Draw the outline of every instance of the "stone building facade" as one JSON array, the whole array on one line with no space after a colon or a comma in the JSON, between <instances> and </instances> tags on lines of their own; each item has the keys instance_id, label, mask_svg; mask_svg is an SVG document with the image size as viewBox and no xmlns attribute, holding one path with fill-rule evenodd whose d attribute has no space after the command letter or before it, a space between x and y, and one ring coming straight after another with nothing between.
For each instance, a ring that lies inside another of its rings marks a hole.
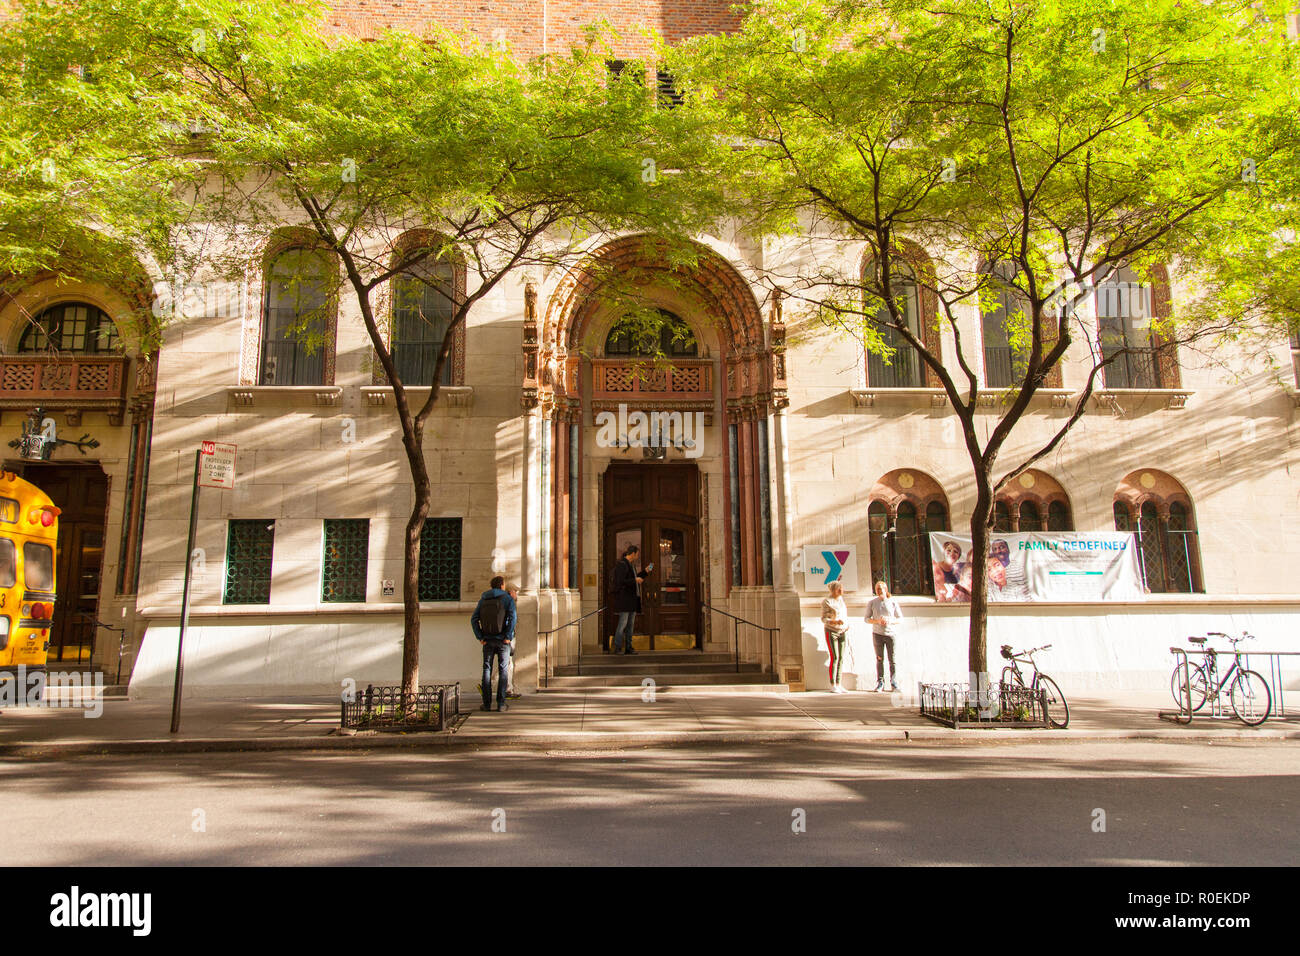
<instances>
[{"instance_id":1,"label":"stone building facade","mask_svg":"<svg viewBox=\"0 0 1300 956\"><path fill-rule=\"evenodd\" d=\"M579 263L559 274L510 276L476 307L456 344L455 359L425 442L435 493L422 559L422 678L475 681L480 659L466 621L493 573L521 585L518 683L534 689L596 654L612 623L600 610L614 554L636 541L660 569L645 597L641 651L730 655L796 686L827 687L819 598L799 562L804 545L850 546L858 554L858 588L847 595L855 624L845 681L850 688L874 685L874 657L862 615L873 577L890 580L905 609L900 682L966 676L965 610L927 594L928 572L917 551L927 529L963 531L975 496L956 419L937 384L901 362L883 366L850 336L824 328L770 294L760 274L809 252L724 231L697 237L702 255L692 273L642 290L678 334L671 363L641 369ZM391 683L400 676L402 537L412 495L390 393L377 379L365 328L346 297L339 304L332 343L305 382L286 384L284 352L268 375L268 285L281 244L273 237L243 282L200 301L166 331L155 361L129 357L112 407L73 409L102 444L85 455L107 474L98 616L124 626L133 693L167 693L171 687L194 453L201 440L237 444L236 487L201 495L186 675L190 694L332 693L348 683ZM1294 349L1282 338L1266 348L1179 353L1153 342L1148 366L1117 372L1058 450L1015 484L999 506L1002 529L1136 530L1143 535L1147 599L1127 604L995 605L988 645L1054 643L1051 669L1067 688L1160 687L1169 674L1169 646L1192 632L1251 630L1272 646L1290 647L1300 606L1290 571L1300 558L1300 471ZM725 29L734 22L726 2L489 3L337 0L330 24L353 32L434 21L506 39L525 56L571 42L582 23L603 15L622 28L646 22L671 38ZM1088 343L1079 343L1012 437L1008 461L1037 448L1062 421L1090 366ZM650 265L646 236L602 236L589 243L590 260L627 268ZM990 383L1008 357L972 305L960 320ZM99 289L44 290L33 285L29 309L76 300L114 314L113 294ZM1155 309L1178 308L1179 277L1157 274L1139 293ZM850 275L861 268L865 249L828 242L820 254ZM7 357L17 352L22 328L14 302L0 312ZM95 662L112 672L119 645L103 630ZM655 415L667 434L639 441L637 411ZM1104 289L1085 306L1085 322L1111 310ZM19 404L5 404L4 437L19 433ZM83 462L78 449L62 446L55 462ZM963 250L915 250L914 257L962 256ZM951 336L934 341L951 358Z\"/></svg>"}]
</instances>

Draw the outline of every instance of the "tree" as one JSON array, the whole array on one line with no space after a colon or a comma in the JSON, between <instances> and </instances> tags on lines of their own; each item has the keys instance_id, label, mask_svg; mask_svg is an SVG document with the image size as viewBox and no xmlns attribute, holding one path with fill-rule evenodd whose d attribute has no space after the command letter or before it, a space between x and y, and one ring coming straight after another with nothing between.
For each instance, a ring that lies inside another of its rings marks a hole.
<instances>
[{"instance_id":1,"label":"tree","mask_svg":"<svg viewBox=\"0 0 1300 956\"><path fill-rule=\"evenodd\" d=\"M421 535L432 497L425 431L458 330L472 310L513 271L558 266L579 256L589 235L636 228L669 241L687 235L709 214L716 194L708 180L666 174L689 162L703 134L684 113L657 110L647 90L631 80L609 82L603 57L607 37L593 30L585 47L529 63L442 30L421 36L392 30L370 41L324 33L320 5L276 0L245 4L213 0L167 6L147 0L87 0L45 12L63 33L98 37L101 52L113 37L128 37L200 133L192 149L198 173L176 184L189 199L189 228L176 243L210 270L240 273L249 267L247 249L263 247L271 234L290 225L292 245L302 249L276 274L295 307L287 334L310 350L327 345L328 330L319 320L332 303L346 295L358 308L383 376L390 386L415 495L405 530L403 688L409 694L418 684L420 623L418 566ZM389 340L381 296L392 288L407 321L439 324L441 335L426 382L409 383Z\"/></svg>"},{"instance_id":2,"label":"tree","mask_svg":"<svg viewBox=\"0 0 1300 956\"><path fill-rule=\"evenodd\" d=\"M132 324L143 353L151 350L156 325L149 315L152 296L142 263L160 271L176 266L175 230L190 209L173 188L193 173L185 111L168 65L144 55L131 36L101 30L85 32L79 19L66 17L68 5L20 0L0 25L0 98L5 103L6 121L0 133L0 293L13 293L37 274L80 278L118 288L137 306L135 314L114 318Z\"/></svg>"},{"instance_id":3,"label":"tree","mask_svg":"<svg viewBox=\"0 0 1300 956\"><path fill-rule=\"evenodd\" d=\"M1238 294L1189 308L1177 321L1152 319L1153 342L1164 347L1241 335L1278 320L1282 297L1265 295L1246 267L1214 245L1232 233L1234 250L1267 248L1294 257L1296 237L1282 229L1296 204L1280 185L1294 182L1296 93L1287 89L1294 55L1279 24L1240 2L1109 4L1064 0L1026 4L977 0L777 3L749 16L738 34L690 40L672 59L673 72L689 87L689 103L734 137L735 148L715 155L715 173L750 201L751 227L801 245L787 270L769 267L768 279L825 322L850 331L886 362L912 353L954 410L977 492L970 520L972 588L967 663L976 680L987 681L987 562L995 493L1058 446L1080 418L1106 370L1145 350L1126 340L1106 342L1080 319L1078 305L1125 266L1144 271L1183 260L1208 269L1206 289L1233 288ZM1033 453L1005 462L1003 449L1040 391L1076 343L1091 354L1091 366L1063 424ZM997 308L1014 364L986 437L976 423L985 385L957 314L973 305L988 319ZM835 247L866 250L861 275L808 265ZM908 322L909 283L936 303L933 329ZM931 251L932 262L916 264L915 248Z\"/></svg>"}]
</instances>

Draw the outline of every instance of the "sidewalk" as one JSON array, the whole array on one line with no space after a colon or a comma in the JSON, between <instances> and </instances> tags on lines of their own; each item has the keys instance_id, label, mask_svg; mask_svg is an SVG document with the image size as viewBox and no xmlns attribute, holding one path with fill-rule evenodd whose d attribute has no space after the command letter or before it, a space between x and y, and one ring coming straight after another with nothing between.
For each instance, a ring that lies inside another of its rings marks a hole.
<instances>
[{"instance_id":1,"label":"sidewalk","mask_svg":"<svg viewBox=\"0 0 1300 956\"><path fill-rule=\"evenodd\" d=\"M1103 739L1263 741L1300 740L1300 724L1272 719L1255 729L1233 721L1196 720L1189 727L1158 719L1157 711L1171 709L1171 702L1157 693L1072 699L1069 730L982 729L953 731L921 717L914 703L876 693L711 694L695 688L689 692L661 690L654 702L642 701L640 688L532 694L513 702L505 714L479 712L477 699L466 699L462 705L470 709L452 733L338 735L339 705L333 698L253 699L204 699L184 702L180 734L170 736L170 701L105 699L101 717L87 718L83 707L9 707L0 712L0 757L30 757L117 753L301 749L362 749L467 745L522 748L658 746L698 743L731 744L789 741L976 743L989 740L1034 742Z\"/></svg>"}]
</instances>

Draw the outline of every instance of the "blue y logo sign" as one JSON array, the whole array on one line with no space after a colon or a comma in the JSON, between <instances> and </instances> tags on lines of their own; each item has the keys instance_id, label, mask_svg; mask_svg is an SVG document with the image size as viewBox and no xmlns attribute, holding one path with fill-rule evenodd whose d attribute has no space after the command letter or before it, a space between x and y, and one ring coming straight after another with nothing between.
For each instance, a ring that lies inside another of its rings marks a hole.
<instances>
[{"instance_id":1,"label":"blue y logo sign","mask_svg":"<svg viewBox=\"0 0 1300 956\"><path fill-rule=\"evenodd\" d=\"M822 554L828 565L828 570L823 583L828 585L840 579L843 568L843 564L849 557L850 551L823 551Z\"/></svg>"}]
</instances>

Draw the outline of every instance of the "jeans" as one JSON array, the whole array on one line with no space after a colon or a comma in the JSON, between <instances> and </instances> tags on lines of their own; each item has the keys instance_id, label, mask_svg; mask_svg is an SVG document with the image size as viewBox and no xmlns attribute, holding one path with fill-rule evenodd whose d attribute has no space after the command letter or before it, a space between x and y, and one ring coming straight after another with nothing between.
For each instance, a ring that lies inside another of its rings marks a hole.
<instances>
[{"instance_id":1,"label":"jeans","mask_svg":"<svg viewBox=\"0 0 1300 956\"><path fill-rule=\"evenodd\" d=\"M895 650L895 640L893 636L889 636L874 632L873 636L876 659L876 664L878 681L883 682L884 678L884 653L888 652L890 676L891 683L896 683Z\"/></svg>"},{"instance_id":2,"label":"jeans","mask_svg":"<svg viewBox=\"0 0 1300 956\"><path fill-rule=\"evenodd\" d=\"M829 669L829 674L832 686L840 685L841 681L844 651L846 640L846 635L842 633L838 634L833 633L829 628L824 628L828 650L830 654Z\"/></svg>"},{"instance_id":3,"label":"jeans","mask_svg":"<svg viewBox=\"0 0 1300 956\"><path fill-rule=\"evenodd\" d=\"M637 612L618 612L618 621L615 632L614 645L615 653L631 649L634 621ZM626 649L623 642L626 637Z\"/></svg>"},{"instance_id":4,"label":"jeans","mask_svg":"<svg viewBox=\"0 0 1300 956\"><path fill-rule=\"evenodd\" d=\"M488 638L482 642L483 657L482 693L484 706L491 707L493 661L497 661L498 673L497 701L499 706L505 703L509 681L508 674L508 665L511 655L511 645L505 644L501 638Z\"/></svg>"}]
</instances>

